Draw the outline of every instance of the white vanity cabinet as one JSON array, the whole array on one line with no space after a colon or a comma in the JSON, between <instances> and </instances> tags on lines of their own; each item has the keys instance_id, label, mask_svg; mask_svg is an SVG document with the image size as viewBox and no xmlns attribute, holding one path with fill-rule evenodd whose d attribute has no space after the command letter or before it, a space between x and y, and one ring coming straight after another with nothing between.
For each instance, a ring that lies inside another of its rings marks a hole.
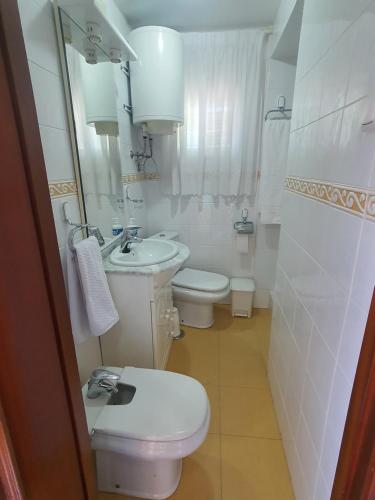
<instances>
[{"instance_id":1,"label":"white vanity cabinet","mask_svg":"<svg viewBox=\"0 0 375 500\"><path fill-rule=\"evenodd\" d=\"M169 322L167 318L167 310L173 307L172 298L171 276L164 276L166 281L152 274L137 274L111 271L106 273L112 296L121 320L108 332L101 337L102 356L104 365L111 366L129 366L164 369L167 361L171 342Z\"/></svg>"},{"instance_id":2,"label":"white vanity cabinet","mask_svg":"<svg viewBox=\"0 0 375 500\"><path fill-rule=\"evenodd\" d=\"M189 249L183 244L175 242L179 253L166 261L158 264L135 267L124 266L113 264L108 256L104 260L104 265L111 293L120 318L119 322L110 330L100 337L103 361L104 366L131 366L147 368L165 369L171 344L170 327L167 311L173 307L171 282L173 277L190 255Z\"/></svg>"}]
</instances>

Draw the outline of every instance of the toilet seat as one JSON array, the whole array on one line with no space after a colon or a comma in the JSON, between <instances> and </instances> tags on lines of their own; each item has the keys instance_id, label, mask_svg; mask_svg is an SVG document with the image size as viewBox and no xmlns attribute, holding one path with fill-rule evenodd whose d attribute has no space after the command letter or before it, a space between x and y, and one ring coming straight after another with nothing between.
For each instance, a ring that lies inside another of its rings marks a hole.
<instances>
[{"instance_id":1,"label":"toilet seat","mask_svg":"<svg viewBox=\"0 0 375 500\"><path fill-rule=\"evenodd\" d=\"M127 367L122 372L121 380L125 383L136 387L136 392L130 404L115 406L105 406L95 422L92 443L93 448L97 450L107 450L119 453L126 452L128 456L155 458L161 456L174 459L188 455L199 446L207 433L210 417L210 410L208 398L204 387L198 382L190 377L173 372Z\"/></svg>"},{"instance_id":2,"label":"toilet seat","mask_svg":"<svg viewBox=\"0 0 375 500\"><path fill-rule=\"evenodd\" d=\"M178 272L177 272L172 281L172 284L177 287L180 287L198 291L216 293L227 289L229 285L229 279L225 276L215 273L192 269L190 268L186 268Z\"/></svg>"}]
</instances>

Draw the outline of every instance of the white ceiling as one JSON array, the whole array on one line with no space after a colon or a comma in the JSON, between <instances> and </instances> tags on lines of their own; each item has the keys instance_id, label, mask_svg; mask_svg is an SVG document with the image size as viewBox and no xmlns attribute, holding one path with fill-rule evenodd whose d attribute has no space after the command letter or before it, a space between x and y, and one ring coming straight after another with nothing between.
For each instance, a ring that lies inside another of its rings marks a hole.
<instances>
[{"instance_id":1,"label":"white ceiling","mask_svg":"<svg viewBox=\"0 0 375 500\"><path fill-rule=\"evenodd\" d=\"M163 25L181 31L194 31L207 30L230 29L245 27L269 26L273 24L280 0L116 0L118 5L125 15L132 28L147 25Z\"/></svg>"}]
</instances>

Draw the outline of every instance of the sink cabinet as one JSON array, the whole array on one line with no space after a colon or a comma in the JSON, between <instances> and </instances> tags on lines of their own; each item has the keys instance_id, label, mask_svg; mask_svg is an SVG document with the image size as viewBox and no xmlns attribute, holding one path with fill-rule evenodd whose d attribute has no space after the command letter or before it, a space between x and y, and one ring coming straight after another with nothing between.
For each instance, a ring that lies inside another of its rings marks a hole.
<instances>
[{"instance_id":1,"label":"sink cabinet","mask_svg":"<svg viewBox=\"0 0 375 500\"><path fill-rule=\"evenodd\" d=\"M173 307L171 280L175 271L144 274L132 273L112 270L106 273L112 296L121 320L108 332L100 337L104 366L129 366L164 369L168 358L171 342L169 321L166 316L167 310Z\"/></svg>"}]
</instances>

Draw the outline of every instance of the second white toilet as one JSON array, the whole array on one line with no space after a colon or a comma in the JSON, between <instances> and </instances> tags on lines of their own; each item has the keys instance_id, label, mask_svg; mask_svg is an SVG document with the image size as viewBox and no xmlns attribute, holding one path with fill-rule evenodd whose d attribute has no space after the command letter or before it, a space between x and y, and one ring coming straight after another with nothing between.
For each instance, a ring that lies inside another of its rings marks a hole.
<instances>
[{"instance_id":1,"label":"second white toilet","mask_svg":"<svg viewBox=\"0 0 375 500\"><path fill-rule=\"evenodd\" d=\"M173 297L173 301L179 312L181 323L197 328L208 328L214 324L213 304L221 301L229 295L230 291L230 280L225 276L220 274L193 269L187 268L177 272L172 281ZM165 239L172 240L177 239L179 233L172 231L164 231L151 236L155 239Z\"/></svg>"},{"instance_id":2,"label":"second white toilet","mask_svg":"<svg viewBox=\"0 0 375 500\"><path fill-rule=\"evenodd\" d=\"M88 385L83 386L83 395L92 448L96 451L96 459L98 486L100 491L124 494L147 499L164 499L173 494L179 483L182 467L182 458L191 454L202 444L207 434L210 421L210 404L204 387L193 378L176 373L158 370L127 367L123 369L115 367L106 367L112 375L118 374L118 393L111 397L104 392L93 399L87 396ZM131 398L122 401L122 388L131 389Z\"/></svg>"}]
</instances>

